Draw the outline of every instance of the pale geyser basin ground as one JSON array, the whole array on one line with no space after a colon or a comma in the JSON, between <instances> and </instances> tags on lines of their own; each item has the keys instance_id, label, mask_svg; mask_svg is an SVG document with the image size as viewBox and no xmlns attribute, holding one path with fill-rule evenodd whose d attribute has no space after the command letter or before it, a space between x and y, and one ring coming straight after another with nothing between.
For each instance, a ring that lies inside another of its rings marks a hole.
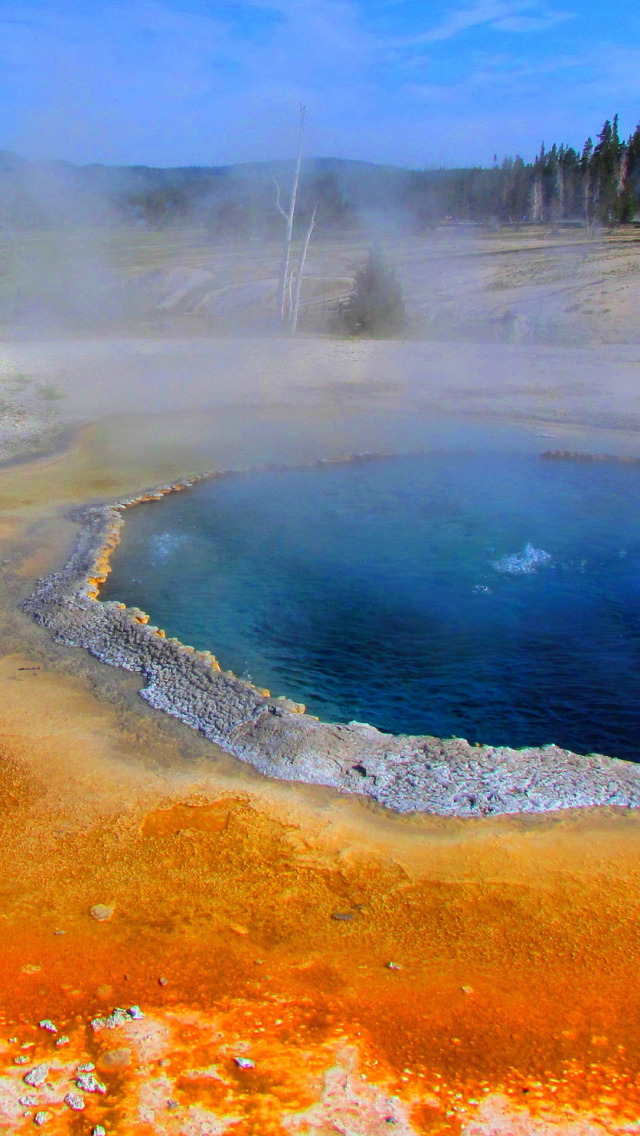
<instances>
[{"instance_id":1,"label":"pale geyser basin ground","mask_svg":"<svg viewBox=\"0 0 640 1136\"><path fill-rule=\"evenodd\" d=\"M33 1127L16 1103L22 1067L12 1064L20 1045L34 1041L34 1061L52 1056L49 1131L68 1132L71 1113L58 1100L74 1067L36 1023L48 1016L70 1037L70 1058L95 1057L108 1094L88 1097L83 1120L123 1132L223 1131L320 1133L342 1124L357 1132L556 1132L618 1132L637 1117L638 1027L636 916L639 830L635 814L595 811L531 819L463 822L397 816L327 790L269 782L139 701L135 679L56 644L16 609L37 576L65 563L75 527L59 519L69 505L89 499L110 500L215 463L219 467L278 459L292 421L298 426L290 460L385 447L385 413L347 428L343 407L318 390L247 415L233 410L185 419L134 417L116 380L110 396L122 403L124 418L80 435L75 446L57 458L3 471L2 661L3 999L6 1016L2 1107L15 1132ZM542 448L640 453L636 436L585 431L578 425L542 441ZM96 1034L85 1029L90 1016L137 1002L147 1014L147 1038L132 1025ZM232 1059L239 1047L257 1063L249 1081ZM112 918L100 924L89 913L95 902L114 906Z\"/></svg>"}]
</instances>

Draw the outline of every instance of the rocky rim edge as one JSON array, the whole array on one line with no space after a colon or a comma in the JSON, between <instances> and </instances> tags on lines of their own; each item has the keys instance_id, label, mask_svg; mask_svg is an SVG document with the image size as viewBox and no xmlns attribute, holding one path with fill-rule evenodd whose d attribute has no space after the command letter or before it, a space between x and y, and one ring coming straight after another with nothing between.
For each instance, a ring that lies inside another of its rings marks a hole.
<instances>
[{"instance_id":1,"label":"rocky rim edge","mask_svg":"<svg viewBox=\"0 0 640 1136\"><path fill-rule=\"evenodd\" d=\"M85 506L70 516L81 525L72 554L64 569L40 581L22 608L53 633L55 640L68 646L82 647L104 662L141 675L146 683L140 693L150 705L181 720L233 755L271 777L331 786L344 791L370 796L384 806L400 812L426 812L445 816L472 817L600 806L640 807L640 765L600 755L581 756L553 745L518 750L467 743L465 739L389 735L363 723L328 724L306 714L304 707L286 698L277 698L220 668L213 654L188 647L149 624L147 614L114 601L98 601L100 585L108 575L110 554L118 542L125 508L190 486L204 474L111 505Z\"/></svg>"}]
</instances>

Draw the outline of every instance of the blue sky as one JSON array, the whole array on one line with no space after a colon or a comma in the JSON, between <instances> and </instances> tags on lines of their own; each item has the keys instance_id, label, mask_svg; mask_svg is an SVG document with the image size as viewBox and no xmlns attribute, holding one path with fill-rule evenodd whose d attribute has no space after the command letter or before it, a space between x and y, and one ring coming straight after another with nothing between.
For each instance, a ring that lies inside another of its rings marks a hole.
<instances>
[{"instance_id":1,"label":"blue sky","mask_svg":"<svg viewBox=\"0 0 640 1136\"><path fill-rule=\"evenodd\" d=\"M355 0L29 0L2 0L0 7L0 146L34 158L55 157L80 162L169 165L213 165L290 156L295 144L298 103L308 106L307 154L358 158L419 168L457 164L490 164L495 153L532 157L541 142L564 141L578 146L617 110L624 135L640 121L640 5L633 0Z\"/></svg>"}]
</instances>

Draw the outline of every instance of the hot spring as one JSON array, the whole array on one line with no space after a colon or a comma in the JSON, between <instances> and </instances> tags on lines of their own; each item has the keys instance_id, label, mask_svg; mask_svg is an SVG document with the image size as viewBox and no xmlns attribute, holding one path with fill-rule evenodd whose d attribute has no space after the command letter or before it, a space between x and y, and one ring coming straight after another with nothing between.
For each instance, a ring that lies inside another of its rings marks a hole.
<instances>
[{"instance_id":1,"label":"hot spring","mask_svg":"<svg viewBox=\"0 0 640 1136\"><path fill-rule=\"evenodd\" d=\"M596 752L633 759L638 757L638 682L640 678L640 516L635 506L640 466L543 460L537 454L475 449L407 454L375 460L237 474L202 481L189 490L129 510L102 597L142 607L166 633L200 649L213 650L224 669L306 704L308 711L328 721L366 721L387 732L461 737L489 744L519 747L552 742L580 753Z\"/></svg>"}]
</instances>

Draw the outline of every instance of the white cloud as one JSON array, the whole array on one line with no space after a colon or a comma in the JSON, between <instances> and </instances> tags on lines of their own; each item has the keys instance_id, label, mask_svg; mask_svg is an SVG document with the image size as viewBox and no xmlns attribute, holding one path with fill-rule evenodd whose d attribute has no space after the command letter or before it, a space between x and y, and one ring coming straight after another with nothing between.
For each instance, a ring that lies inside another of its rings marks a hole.
<instances>
[{"instance_id":1,"label":"white cloud","mask_svg":"<svg viewBox=\"0 0 640 1136\"><path fill-rule=\"evenodd\" d=\"M499 31L523 34L547 30L574 17L571 13L559 11L561 12L550 12L544 16L529 16L523 15L504 18L493 22L492 27Z\"/></svg>"},{"instance_id":2,"label":"white cloud","mask_svg":"<svg viewBox=\"0 0 640 1136\"><path fill-rule=\"evenodd\" d=\"M450 40L463 33L482 26L488 26L500 31L524 33L543 30L572 17L569 12L540 12L540 0L477 0L474 3L452 10L446 18L438 24L424 32L396 42L407 44L433 44Z\"/></svg>"}]
</instances>

